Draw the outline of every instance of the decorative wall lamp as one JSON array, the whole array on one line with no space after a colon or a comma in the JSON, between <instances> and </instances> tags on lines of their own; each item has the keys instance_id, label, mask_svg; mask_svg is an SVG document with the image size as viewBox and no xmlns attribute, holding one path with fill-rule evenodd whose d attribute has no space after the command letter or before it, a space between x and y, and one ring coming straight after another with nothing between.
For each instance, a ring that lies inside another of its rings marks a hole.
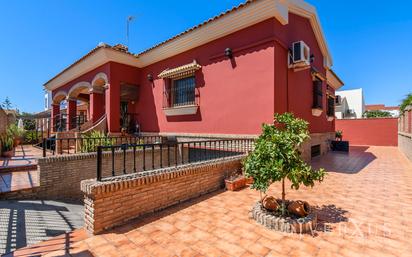
<instances>
[{"instance_id":1,"label":"decorative wall lamp","mask_svg":"<svg viewBox=\"0 0 412 257\"><path fill-rule=\"evenodd\" d=\"M233 52L231 48L226 48L224 52L225 56L229 58L230 59L234 58L233 57Z\"/></svg>"},{"instance_id":2,"label":"decorative wall lamp","mask_svg":"<svg viewBox=\"0 0 412 257\"><path fill-rule=\"evenodd\" d=\"M310 63L313 63L315 61L315 57L312 53L310 56Z\"/></svg>"},{"instance_id":3,"label":"decorative wall lamp","mask_svg":"<svg viewBox=\"0 0 412 257\"><path fill-rule=\"evenodd\" d=\"M148 74L147 77L147 78L149 82L153 82L154 80L154 79L152 74Z\"/></svg>"}]
</instances>

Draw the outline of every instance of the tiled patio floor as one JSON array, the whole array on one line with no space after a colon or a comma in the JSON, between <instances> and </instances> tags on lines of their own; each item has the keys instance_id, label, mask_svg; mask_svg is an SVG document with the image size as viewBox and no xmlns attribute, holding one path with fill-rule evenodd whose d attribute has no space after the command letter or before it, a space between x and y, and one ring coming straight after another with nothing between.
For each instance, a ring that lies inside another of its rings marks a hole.
<instances>
[{"instance_id":1,"label":"tiled patio floor","mask_svg":"<svg viewBox=\"0 0 412 257\"><path fill-rule=\"evenodd\" d=\"M30 171L23 171L5 172L1 172L0 175L0 193L5 192L15 191L39 186L39 181L38 170L32 170Z\"/></svg>"},{"instance_id":2,"label":"tiled patio floor","mask_svg":"<svg viewBox=\"0 0 412 257\"><path fill-rule=\"evenodd\" d=\"M314 165L325 167L330 171L323 183L312 189L303 187L300 191L287 190L287 199L301 199L309 201L313 205L317 205L320 223L314 235L296 235L281 233L269 230L249 219L248 212L260 194L247 188L238 192L221 191L140 219L101 235L84 239L84 232L76 231L73 236L83 235L77 238L69 237L43 242L41 245L15 252L15 256L23 256L30 251L47 256L352 256L411 256L412 245L409 241L412 235L412 165L396 148L386 147L354 147L349 155L333 153L314 161ZM278 182L270 188L270 193L280 198L280 186Z\"/></svg>"},{"instance_id":3,"label":"tiled patio floor","mask_svg":"<svg viewBox=\"0 0 412 257\"><path fill-rule=\"evenodd\" d=\"M19 145L15 150L15 154L13 158L8 158L0 157L0 172L2 169L9 168L19 166L33 165L37 165L37 159L42 156L42 150L34 147L30 145Z\"/></svg>"},{"instance_id":4,"label":"tiled patio floor","mask_svg":"<svg viewBox=\"0 0 412 257\"><path fill-rule=\"evenodd\" d=\"M42 156L42 150L34 147L30 145L21 145L15 148L15 156L11 158L0 157L0 192L6 192L13 191L35 187L39 185L38 173L37 168L37 159Z\"/></svg>"}]
</instances>

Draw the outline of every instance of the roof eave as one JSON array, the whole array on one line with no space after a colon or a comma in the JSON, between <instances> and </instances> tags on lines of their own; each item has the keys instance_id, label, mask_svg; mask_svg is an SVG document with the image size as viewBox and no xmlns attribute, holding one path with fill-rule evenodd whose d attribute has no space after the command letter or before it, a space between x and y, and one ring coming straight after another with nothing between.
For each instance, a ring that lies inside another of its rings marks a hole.
<instances>
[{"instance_id":1,"label":"roof eave","mask_svg":"<svg viewBox=\"0 0 412 257\"><path fill-rule=\"evenodd\" d=\"M87 73L95 69L100 66L112 61L115 62L124 64L135 67L141 67L138 59L134 56L128 53L122 52L111 48L103 47L98 47L87 54L78 61L74 63L50 80L44 84L44 88L50 91L54 90Z\"/></svg>"}]
</instances>

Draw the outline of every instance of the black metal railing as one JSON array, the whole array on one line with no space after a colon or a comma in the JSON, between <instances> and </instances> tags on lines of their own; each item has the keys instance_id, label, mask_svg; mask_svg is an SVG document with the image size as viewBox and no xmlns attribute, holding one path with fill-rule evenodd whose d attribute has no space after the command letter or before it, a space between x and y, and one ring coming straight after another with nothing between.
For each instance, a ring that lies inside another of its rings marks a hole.
<instances>
[{"instance_id":1,"label":"black metal railing","mask_svg":"<svg viewBox=\"0 0 412 257\"><path fill-rule=\"evenodd\" d=\"M163 138L160 136L108 136L106 137L80 137L58 138L54 137L48 138L44 138L41 144L43 151L43 157L50 155L62 155L92 152L96 152L98 147L104 145L109 146L125 144L138 144L161 143Z\"/></svg>"},{"instance_id":2,"label":"black metal railing","mask_svg":"<svg viewBox=\"0 0 412 257\"><path fill-rule=\"evenodd\" d=\"M168 167L175 167L190 163L194 163L221 158L243 155L254 148L254 139L220 139L222 140L191 141L168 143L134 144L125 144L106 146L97 146L97 178L99 181L107 177L112 177L120 175L134 173Z\"/></svg>"},{"instance_id":3,"label":"black metal railing","mask_svg":"<svg viewBox=\"0 0 412 257\"><path fill-rule=\"evenodd\" d=\"M53 131L58 132L66 131L67 127L67 115L65 114L58 114L53 117Z\"/></svg>"},{"instance_id":4,"label":"black metal railing","mask_svg":"<svg viewBox=\"0 0 412 257\"><path fill-rule=\"evenodd\" d=\"M59 114L53 117L53 127L55 132L60 132L67 131L68 129L67 125L69 125L69 130L75 129L80 130L81 126L88 121L87 116L83 115L72 116L69 120L69 116L66 114Z\"/></svg>"}]
</instances>

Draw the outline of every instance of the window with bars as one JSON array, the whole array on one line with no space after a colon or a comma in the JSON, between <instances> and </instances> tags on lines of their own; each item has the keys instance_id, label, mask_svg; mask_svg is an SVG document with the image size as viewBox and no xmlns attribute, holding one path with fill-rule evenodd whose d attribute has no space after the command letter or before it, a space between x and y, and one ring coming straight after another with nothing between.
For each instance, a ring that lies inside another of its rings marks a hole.
<instances>
[{"instance_id":1,"label":"window with bars","mask_svg":"<svg viewBox=\"0 0 412 257\"><path fill-rule=\"evenodd\" d=\"M313 82L313 108L323 108L322 99L323 99L322 82L321 80L316 78Z\"/></svg>"},{"instance_id":2,"label":"window with bars","mask_svg":"<svg viewBox=\"0 0 412 257\"><path fill-rule=\"evenodd\" d=\"M195 103L195 76L189 76L191 77L187 77L179 79L172 80L172 85L170 94L171 98L171 106L176 107L174 106L194 105Z\"/></svg>"},{"instance_id":3,"label":"window with bars","mask_svg":"<svg viewBox=\"0 0 412 257\"><path fill-rule=\"evenodd\" d=\"M334 117L335 115L335 101L334 97L330 96L328 96L328 102L327 100L328 105L327 114L329 117Z\"/></svg>"}]
</instances>

